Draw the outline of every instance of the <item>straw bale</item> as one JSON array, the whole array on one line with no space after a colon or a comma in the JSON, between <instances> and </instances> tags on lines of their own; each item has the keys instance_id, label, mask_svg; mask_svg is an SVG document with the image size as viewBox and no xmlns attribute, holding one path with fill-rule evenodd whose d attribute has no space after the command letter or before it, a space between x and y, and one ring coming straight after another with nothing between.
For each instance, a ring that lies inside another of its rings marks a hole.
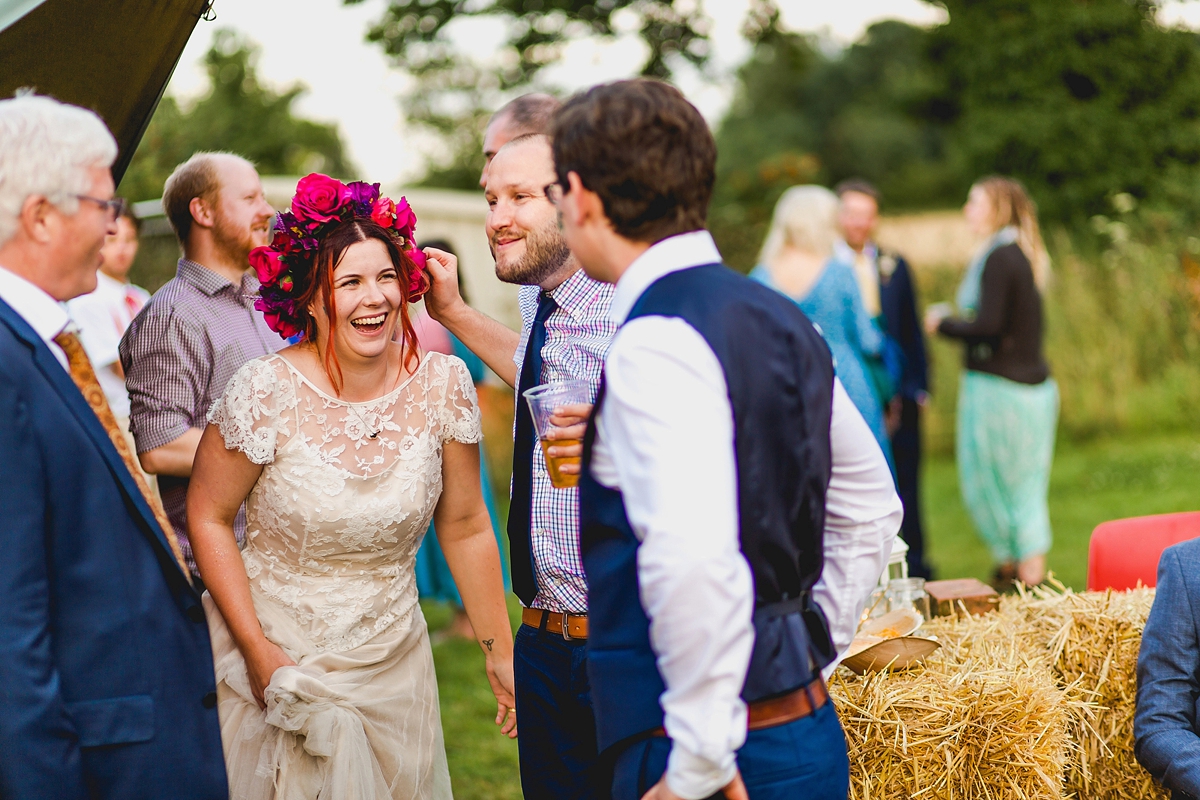
<instances>
[{"instance_id":1,"label":"straw bale","mask_svg":"<svg viewBox=\"0 0 1200 800\"><path fill-rule=\"evenodd\" d=\"M1094 592L1077 594L1059 585L1055 588L1038 588L1005 600L1005 612L1013 617L1023 615L1033 638L1042 645L1059 682L1078 703L1071 733L1079 744L1078 759L1068 767L1067 789L1081 800L1137 800L1170 797L1137 762L1134 755L1133 721L1136 698L1136 666L1142 631L1154 597L1154 590L1142 588L1124 592Z\"/></svg>"},{"instance_id":2,"label":"straw bale","mask_svg":"<svg viewBox=\"0 0 1200 800\"><path fill-rule=\"evenodd\" d=\"M922 666L904 672L868 674L860 678L840 669L830 686L846 734L851 768L850 800L905 800L909 798L1020 798L1024 800L1057 800L1064 797L1064 777L1074 746L1069 733L1073 701L1066 697L1042 659L1024 657L1015 638L990 642L965 637L943 653L935 654Z\"/></svg>"},{"instance_id":3,"label":"straw bale","mask_svg":"<svg viewBox=\"0 0 1200 800\"><path fill-rule=\"evenodd\" d=\"M830 684L850 745L852 800L888 800L911 797L964 798L1020 797L1041 798L1075 797L1079 800L1165 800L1170 795L1154 782L1133 756L1133 720L1136 692L1136 663L1142 630L1153 601L1153 589L1139 589L1123 593L1076 593L1058 584L1004 596L993 614L934 619L921 632L936 637L943 646L925 665L906 672L883 672L858 678L841 669Z\"/></svg>"}]
</instances>

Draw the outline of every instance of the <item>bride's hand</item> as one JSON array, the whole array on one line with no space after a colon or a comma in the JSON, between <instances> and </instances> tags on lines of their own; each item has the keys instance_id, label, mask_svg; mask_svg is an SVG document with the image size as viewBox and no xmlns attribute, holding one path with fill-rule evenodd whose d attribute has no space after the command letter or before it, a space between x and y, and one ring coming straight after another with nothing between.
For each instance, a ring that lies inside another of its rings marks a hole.
<instances>
[{"instance_id":1,"label":"bride's hand","mask_svg":"<svg viewBox=\"0 0 1200 800\"><path fill-rule=\"evenodd\" d=\"M245 659L247 671L253 697L261 709L266 709L264 695L265 689L269 684L274 673L278 668L286 666L296 666L295 662L278 646L264 637L261 642L250 653L243 653Z\"/></svg>"},{"instance_id":2,"label":"bride's hand","mask_svg":"<svg viewBox=\"0 0 1200 800\"><path fill-rule=\"evenodd\" d=\"M507 658L488 658L486 662L486 672L498 705L496 724L501 727L501 732L511 738L517 738L517 724L515 704L515 684L511 652Z\"/></svg>"}]
</instances>

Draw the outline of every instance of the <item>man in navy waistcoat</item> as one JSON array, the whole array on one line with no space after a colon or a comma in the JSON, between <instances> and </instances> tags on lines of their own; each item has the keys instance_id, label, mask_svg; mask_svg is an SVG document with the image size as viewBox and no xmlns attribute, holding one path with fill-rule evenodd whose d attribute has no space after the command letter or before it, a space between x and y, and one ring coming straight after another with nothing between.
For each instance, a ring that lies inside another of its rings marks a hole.
<instances>
[{"instance_id":1,"label":"man in navy waistcoat","mask_svg":"<svg viewBox=\"0 0 1200 800\"><path fill-rule=\"evenodd\" d=\"M567 244L592 278L616 284L611 313L619 328L605 361L605 373L586 439L581 491L581 540L589 590L588 666L601 760L609 766L615 800L845 798L849 782L845 740L821 676L849 641L867 596L882 570L903 514L887 464L865 423L835 377L828 348L795 303L727 269L704 226L715 173L715 143L700 113L668 84L637 79L595 87L569 100L555 118L553 137L557 182L546 189L559 211Z\"/></svg>"}]
</instances>

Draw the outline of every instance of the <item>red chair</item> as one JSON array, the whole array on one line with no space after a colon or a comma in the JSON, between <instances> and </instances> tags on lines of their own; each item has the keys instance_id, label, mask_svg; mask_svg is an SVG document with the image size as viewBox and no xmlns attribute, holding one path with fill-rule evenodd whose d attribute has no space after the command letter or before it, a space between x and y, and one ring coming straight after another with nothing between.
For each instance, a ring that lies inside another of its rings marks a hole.
<instances>
[{"instance_id":1,"label":"red chair","mask_svg":"<svg viewBox=\"0 0 1200 800\"><path fill-rule=\"evenodd\" d=\"M1167 547L1200 536L1200 512L1183 512L1113 520L1102 523L1095 528L1091 536L1089 547L1087 585L1088 591L1102 591L1108 588L1120 591L1137 587L1139 580L1146 587L1156 586L1157 567L1162 553Z\"/></svg>"}]
</instances>

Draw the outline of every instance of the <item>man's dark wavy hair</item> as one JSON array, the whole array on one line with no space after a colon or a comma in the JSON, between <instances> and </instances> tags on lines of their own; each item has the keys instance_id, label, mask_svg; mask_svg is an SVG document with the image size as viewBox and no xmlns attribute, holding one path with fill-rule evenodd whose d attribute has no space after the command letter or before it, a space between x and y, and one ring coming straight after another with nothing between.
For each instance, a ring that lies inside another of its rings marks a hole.
<instances>
[{"instance_id":1,"label":"man's dark wavy hair","mask_svg":"<svg viewBox=\"0 0 1200 800\"><path fill-rule=\"evenodd\" d=\"M630 240L653 243L674 235L704 228L715 179L716 147L711 132L698 110L673 86L647 78L601 84L571 97L557 114L552 129L553 151L558 182L568 190L567 173L576 172L584 186L598 195L615 232Z\"/></svg>"}]
</instances>

